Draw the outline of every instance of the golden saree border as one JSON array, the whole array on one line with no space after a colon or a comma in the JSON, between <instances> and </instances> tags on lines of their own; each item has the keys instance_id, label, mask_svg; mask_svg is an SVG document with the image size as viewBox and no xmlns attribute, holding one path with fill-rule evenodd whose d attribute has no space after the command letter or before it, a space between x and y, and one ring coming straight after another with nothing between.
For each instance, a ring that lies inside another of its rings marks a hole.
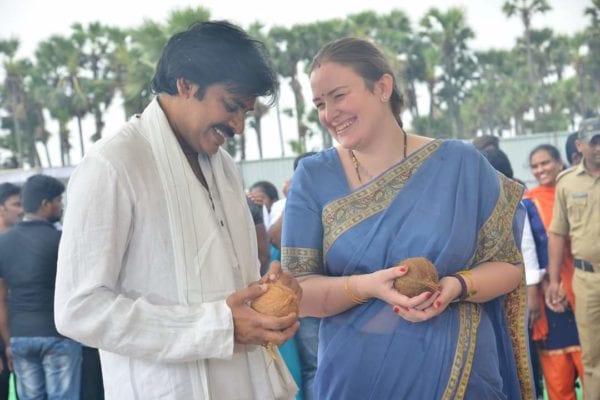
<instances>
[{"instance_id":1,"label":"golden saree border","mask_svg":"<svg viewBox=\"0 0 600 400\"><path fill-rule=\"evenodd\" d=\"M323 259L321 251L317 249L306 248L284 247L281 254L281 261L282 265L296 276L316 273L321 274L323 273Z\"/></svg>"},{"instance_id":2,"label":"golden saree border","mask_svg":"<svg viewBox=\"0 0 600 400\"><path fill-rule=\"evenodd\" d=\"M442 400L451 400L464 398L472 367L476 344L477 332L481 318L481 305L467 302L460 302L457 306L459 309L459 330L456 350L449 378L448 383L442 396Z\"/></svg>"},{"instance_id":3,"label":"golden saree border","mask_svg":"<svg viewBox=\"0 0 600 400\"><path fill-rule=\"evenodd\" d=\"M513 220L524 190L523 186L499 173L500 191L497 203L493 211L478 233L477 249L469 264L470 268L487 261L500 261L515 264L522 264L522 257L519 245L515 242L513 233ZM506 295L505 304L505 314L513 348L518 377L520 384L522 399L526 400L534 399L533 385L530 373L526 320L526 292L525 273L518 287Z\"/></svg>"},{"instance_id":4,"label":"golden saree border","mask_svg":"<svg viewBox=\"0 0 600 400\"><path fill-rule=\"evenodd\" d=\"M373 181L349 195L336 200L325 206L322 212L322 222L324 230L323 243L323 253L325 257L333 244L342 234L368 218L386 209L398 193L413 174L439 147L444 142L438 139L429 143L411 155L403 162L392 168Z\"/></svg>"}]
</instances>

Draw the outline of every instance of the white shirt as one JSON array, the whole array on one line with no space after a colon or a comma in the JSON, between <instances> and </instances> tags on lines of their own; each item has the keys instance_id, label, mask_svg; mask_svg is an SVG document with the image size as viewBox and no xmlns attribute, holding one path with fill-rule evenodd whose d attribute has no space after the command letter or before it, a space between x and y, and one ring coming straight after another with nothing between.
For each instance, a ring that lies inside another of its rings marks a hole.
<instances>
[{"instance_id":1,"label":"white shirt","mask_svg":"<svg viewBox=\"0 0 600 400\"><path fill-rule=\"evenodd\" d=\"M525 215L521 244L521 250L523 258L525 273L526 285L535 285L540 282L545 272L545 270L539 268L539 263L537 255L536 247L530 224L528 215Z\"/></svg>"},{"instance_id":2,"label":"white shirt","mask_svg":"<svg viewBox=\"0 0 600 400\"><path fill-rule=\"evenodd\" d=\"M235 165L229 156L220 151L214 156L198 158L215 203L214 211L207 192L195 177L178 145L159 105L155 100L137 120L133 120L117 135L102 140L88 153L71 177L59 255L55 302L55 317L60 333L100 350L106 399L269 399L293 397L295 387L286 368L280 369L261 346L245 346L234 343L232 314L225 302L227 295L260 277L253 224Z\"/></svg>"}]
</instances>

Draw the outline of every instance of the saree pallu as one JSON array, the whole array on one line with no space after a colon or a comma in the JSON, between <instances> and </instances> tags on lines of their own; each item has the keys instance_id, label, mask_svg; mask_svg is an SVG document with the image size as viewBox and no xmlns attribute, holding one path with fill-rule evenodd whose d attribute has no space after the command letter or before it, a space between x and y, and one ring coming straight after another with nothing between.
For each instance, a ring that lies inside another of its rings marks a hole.
<instances>
[{"instance_id":1,"label":"saree pallu","mask_svg":"<svg viewBox=\"0 0 600 400\"><path fill-rule=\"evenodd\" d=\"M368 273L391 266L408 257L425 256L435 263L440 277L490 261L522 262L518 246L524 213L519 204L523 187L498 174L473 147L458 141L435 140L354 192L349 187L336 150L332 148L304 160L295 173L285 212L282 259L282 264L297 275L318 274L337 276ZM392 313L392 306L376 299L322 320L319 341L318 371L315 380L315 394L318 399L533 399L527 347L524 281L517 290L483 304L464 302L451 304L441 315L421 323L409 322Z\"/></svg>"}]
</instances>

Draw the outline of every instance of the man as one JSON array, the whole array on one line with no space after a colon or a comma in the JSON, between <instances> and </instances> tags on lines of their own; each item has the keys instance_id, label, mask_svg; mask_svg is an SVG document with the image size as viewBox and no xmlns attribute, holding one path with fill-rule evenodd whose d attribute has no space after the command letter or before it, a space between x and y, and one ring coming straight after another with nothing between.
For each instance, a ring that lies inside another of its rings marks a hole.
<instances>
[{"instance_id":1,"label":"man","mask_svg":"<svg viewBox=\"0 0 600 400\"><path fill-rule=\"evenodd\" d=\"M23 217L23 210L21 205L20 192L22 190L18 186L11 183L2 183L0 186L0 234L15 226Z\"/></svg>"},{"instance_id":2,"label":"man","mask_svg":"<svg viewBox=\"0 0 600 400\"><path fill-rule=\"evenodd\" d=\"M549 308L558 312L564 295L560 290L560 269L566 239L570 237L575 269L573 280L573 288L575 295L575 317L581 343L584 372L583 382L585 399L600 399L600 343L595 336L600 328L600 249L598 242L600 230L600 117L582 121L576 143L577 149L582 155L582 163L561 173L557 180L555 203L548 241L549 255L548 271L550 280L550 285L546 293L546 301Z\"/></svg>"},{"instance_id":3,"label":"man","mask_svg":"<svg viewBox=\"0 0 600 400\"><path fill-rule=\"evenodd\" d=\"M0 234L5 232L14 226L22 219L23 213L20 196L21 191L20 187L11 183L2 183L0 186ZM10 371L12 368L12 362L7 359L5 342L0 337L0 400L7 400L9 395L9 387ZM6 318L7 307L6 306L6 289L3 280L0 279L0 319Z\"/></svg>"},{"instance_id":4,"label":"man","mask_svg":"<svg viewBox=\"0 0 600 400\"><path fill-rule=\"evenodd\" d=\"M574 166L578 165L581 161L582 156L580 152L577 150L576 143L579 133L577 131L568 135L565 145L566 158L570 166Z\"/></svg>"},{"instance_id":5,"label":"man","mask_svg":"<svg viewBox=\"0 0 600 400\"><path fill-rule=\"evenodd\" d=\"M203 22L171 37L163 51L151 86L158 95L140 115L132 119L120 132L95 144L71 177L68 193L69 204L64 221L57 280L56 319L59 331L85 344L99 348L107 399L276 399L293 397L297 387L282 362L273 359L262 345L283 343L294 335L299 325L294 312L282 318L257 314L248 304L266 291L266 284L251 284L259 278L256 236L239 175L232 159L221 147L226 138L243 133L245 114L253 108L257 96L275 96L278 81L262 45L239 28L226 22ZM290 274L274 267L267 276L278 278L300 293L300 287Z\"/></svg>"},{"instance_id":6,"label":"man","mask_svg":"<svg viewBox=\"0 0 600 400\"><path fill-rule=\"evenodd\" d=\"M0 321L0 332L5 342L10 344L20 400L43 398L56 399L78 399L80 386L81 350L80 344L61 336L57 331L54 322L53 302L60 232L56 230L53 224L61 219L62 213L62 195L65 186L54 178L44 175L34 175L27 180L22 191L22 202L25 213L23 220L0 237L0 278L5 284L8 291L8 319L5 313ZM6 298L3 292L0 298Z\"/></svg>"}]
</instances>

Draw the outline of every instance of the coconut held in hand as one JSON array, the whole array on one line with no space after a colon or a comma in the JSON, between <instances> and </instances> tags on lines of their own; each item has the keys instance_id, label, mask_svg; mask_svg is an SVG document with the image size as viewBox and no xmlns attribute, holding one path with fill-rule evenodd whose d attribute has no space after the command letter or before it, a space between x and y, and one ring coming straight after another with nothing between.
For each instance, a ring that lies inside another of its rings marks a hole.
<instances>
[{"instance_id":1,"label":"coconut held in hand","mask_svg":"<svg viewBox=\"0 0 600 400\"><path fill-rule=\"evenodd\" d=\"M438 288L438 277L436 268L427 258L421 257L416 257L414 258L409 258L400 262L395 266L405 266L408 268L408 272L404 275L395 279L394 286L397 291L408 297L413 297L427 291L432 292L436 291Z\"/></svg>"},{"instance_id":2,"label":"coconut held in hand","mask_svg":"<svg viewBox=\"0 0 600 400\"><path fill-rule=\"evenodd\" d=\"M266 292L252 302L252 308L260 313L272 316L281 317L286 316L292 312L298 315L299 309L298 298L293 290L279 282L272 283L267 283L268 287Z\"/></svg>"}]
</instances>

